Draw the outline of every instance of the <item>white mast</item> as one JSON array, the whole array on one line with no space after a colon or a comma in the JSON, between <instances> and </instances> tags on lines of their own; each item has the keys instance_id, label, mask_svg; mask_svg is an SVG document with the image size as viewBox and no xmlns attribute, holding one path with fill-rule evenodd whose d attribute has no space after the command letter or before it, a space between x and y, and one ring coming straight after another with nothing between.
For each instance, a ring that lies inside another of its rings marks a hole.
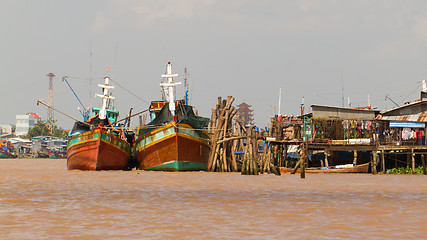
<instances>
[{"instance_id":1,"label":"white mast","mask_svg":"<svg viewBox=\"0 0 427 240\"><path fill-rule=\"evenodd\" d=\"M166 70L166 74L161 75L161 77L167 78L167 83L160 83L160 85L163 89L165 100L169 102L169 109L174 117L175 114L175 98L174 94L175 90L175 86L181 84L181 82L174 82L173 78L178 76L178 74L172 74L172 66L170 62L168 62Z\"/></svg>"},{"instance_id":2,"label":"white mast","mask_svg":"<svg viewBox=\"0 0 427 240\"><path fill-rule=\"evenodd\" d=\"M97 94L95 95L102 98L102 105L101 109L99 113L99 118L103 120L104 119L106 118L106 114L107 102L108 99L114 99L114 97L109 94L109 89L113 89L114 87L115 86L110 86L109 83L110 78L109 77L105 77L104 80L105 80L103 85L101 84L99 84L97 85L103 89L103 95Z\"/></svg>"}]
</instances>

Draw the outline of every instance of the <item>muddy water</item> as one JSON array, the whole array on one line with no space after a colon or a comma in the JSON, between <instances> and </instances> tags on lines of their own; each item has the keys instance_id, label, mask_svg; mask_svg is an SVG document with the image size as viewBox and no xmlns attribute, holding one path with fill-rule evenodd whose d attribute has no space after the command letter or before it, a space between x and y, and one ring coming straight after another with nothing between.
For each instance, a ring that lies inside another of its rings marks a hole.
<instances>
[{"instance_id":1,"label":"muddy water","mask_svg":"<svg viewBox=\"0 0 427 240\"><path fill-rule=\"evenodd\" d=\"M427 176L367 175L345 175L307 174L306 179L300 179L298 175L275 175L244 176L234 173L209 173L203 172L181 173L131 171L113 171L91 172L66 170L66 160L0 160L0 239L293 239L342 239L427 238Z\"/></svg>"}]
</instances>

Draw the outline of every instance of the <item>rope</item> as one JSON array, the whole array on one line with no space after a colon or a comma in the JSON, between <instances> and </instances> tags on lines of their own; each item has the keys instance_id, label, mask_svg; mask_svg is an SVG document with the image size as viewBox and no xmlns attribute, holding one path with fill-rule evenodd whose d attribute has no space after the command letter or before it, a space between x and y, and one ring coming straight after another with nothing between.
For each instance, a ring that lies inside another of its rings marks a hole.
<instances>
[{"instance_id":1,"label":"rope","mask_svg":"<svg viewBox=\"0 0 427 240\"><path fill-rule=\"evenodd\" d=\"M118 120L111 124L113 125L117 123L133 117L137 115L139 115L143 113L148 111L150 109L147 109L142 111L127 117L120 120Z\"/></svg>"},{"instance_id":2,"label":"rope","mask_svg":"<svg viewBox=\"0 0 427 240\"><path fill-rule=\"evenodd\" d=\"M141 98L124 87L120 85L117 81L113 80L110 78L110 80L120 87L127 92L140 100L145 103L150 104L149 102Z\"/></svg>"},{"instance_id":3,"label":"rope","mask_svg":"<svg viewBox=\"0 0 427 240\"><path fill-rule=\"evenodd\" d=\"M61 111L58 110L39 100L38 99L37 104L38 106L40 102L43 106L44 105L49 108L64 115L65 116L70 118L74 120L75 121L86 124L86 125L91 126L91 125L85 122L83 122L77 119L66 114Z\"/></svg>"}]
</instances>

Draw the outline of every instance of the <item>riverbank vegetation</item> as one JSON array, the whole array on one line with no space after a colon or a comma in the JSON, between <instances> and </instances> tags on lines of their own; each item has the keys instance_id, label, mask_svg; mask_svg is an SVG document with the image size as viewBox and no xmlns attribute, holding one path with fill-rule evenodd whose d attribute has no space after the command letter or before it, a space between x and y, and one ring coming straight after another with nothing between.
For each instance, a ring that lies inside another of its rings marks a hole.
<instances>
[{"instance_id":1,"label":"riverbank vegetation","mask_svg":"<svg viewBox=\"0 0 427 240\"><path fill-rule=\"evenodd\" d=\"M387 174L412 174L412 168L409 168L401 167L399 168L395 168L387 170ZM414 174L423 174L423 170L422 166L418 166L420 167L415 168L415 170Z\"/></svg>"}]
</instances>

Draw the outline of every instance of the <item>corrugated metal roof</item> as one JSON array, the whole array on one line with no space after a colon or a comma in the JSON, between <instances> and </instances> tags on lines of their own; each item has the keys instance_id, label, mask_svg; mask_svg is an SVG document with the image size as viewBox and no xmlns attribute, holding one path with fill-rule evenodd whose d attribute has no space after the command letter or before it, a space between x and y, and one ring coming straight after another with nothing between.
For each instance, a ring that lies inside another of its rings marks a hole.
<instances>
[{"instance_id":1,"label":"corrugated metal roof","mask_svg":"<svg viewBox=\"0 0 427 240\"><path fill-rule=\"evenodd\" d=\"M318 105L314 104L309 107L314 108L312 107L317 108L321 107L322 108L339 109L348 110L356 112L380 112L380 110L376 109L361 109L346 107L338 107L334 106Z\"/></svg>"},{"instance_id":2,"label":"corrugated metal roof","mask_svg":"<svg viewBox=\"0 0 427 240\"><path fill-rule=\"evenodd\" d=\"M421 113L409 115L393 116L388 116L378 115L376 118L376 120L390 121L399 121L418 122L427 122L427 112L421 112Z\"/></svg>"},{"instance_id":3,"label":"corrugated metal roof","mask_svg":"<svg viewBox=\"0 0 427 240\"><path fill-rule=\"evenodd\" d=\"M41 118L38 114L33 112L30 112L27 114L32 115L37 119L40 119Z\"/></svg>"}]
</instances>

